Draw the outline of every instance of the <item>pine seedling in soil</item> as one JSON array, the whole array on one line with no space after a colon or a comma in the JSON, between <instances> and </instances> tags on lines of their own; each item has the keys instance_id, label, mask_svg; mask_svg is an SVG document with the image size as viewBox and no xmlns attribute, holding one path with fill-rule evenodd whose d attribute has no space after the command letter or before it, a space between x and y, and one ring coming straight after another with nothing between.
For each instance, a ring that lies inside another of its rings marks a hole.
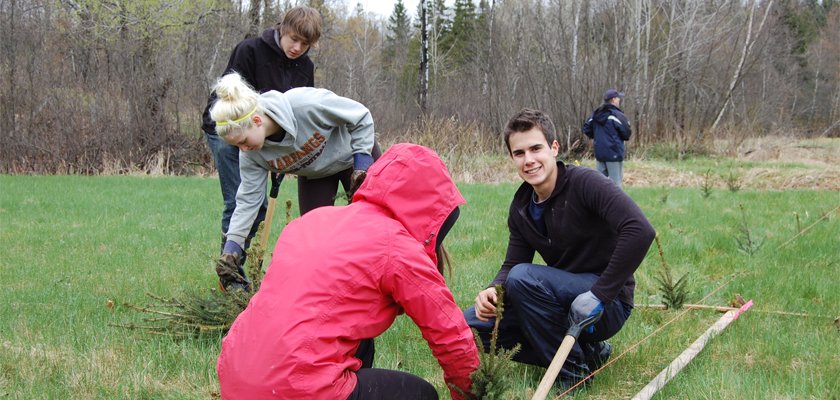
<instances>
[{"instance_id":1,"label":"pine seedling in soil","mask_svg":"<svg viewBox=\"0 0 840 400\"><path fill-rule=\"evenodd\" d=\"M756 240L752 231L749 226L745 211L741 203L739 204L742 214L743 220L741 225L738 229L741 235L735 238L739 250L745 253L751 257L759 251L763 244L764 240Z\"/></svg>"},{"instance_id":2,"label":"pine seedling in soil","mask_svg":"<svg viewBox=\"0 0 840 400\"><path fill-rule=\"evenodd\" d=\"M740 175L734 174L730 169L728 178L726 180L727 186L730 191L734 193L739 191L742 186L741 182Z\"/></svg>"},{"instance_id":3,"label":"pine seedling in soil","mask_svg":"<svg viewBox=\"0 0 840 400\"><path fill-rule=\"evenodd\" d=\"M663 268L655 279L660 285L664 305L670 309L679 309L685 304L688 294L686 276L687 278L688 272L675 281L670 268L665 260L663 250L659 240L659 235L657 234L655 239L659 252Z\"/></svg>"},{"instance_id":4,"label":"pine seedling in soil","mask_svg":"<svg viewBox=\"0 0 840 400\"><path fill-rule=\"evenodd\" d=\"M711 169L709 169L705 175L704 173L704 179L700 187L703 198L707 198L711 196L714 185L714 180L711 174Z\"/></svg>"},{"instance_id":5,"label":"pine seedling in soil","mask_svg":"<svg viewBox=\"0 0 840 400\"><path fill-rule=\"evenodd\" d=\"M495 322L491 337L491 343L489 352L485 352L481 339L477 331L473 328L474 339L477 345L479 352L480 365L470 376L472 380L471 394L464 393L461 389L456 387L456 390L468 399L479 400L509 399L508 392L512 389L514 382L512 371L514 362L511 358L518 352L521 346L517 345L512 350L502 349L497 351L498 330L504 309L504 291L501 285L496 285L497 302L495 312Z\"/></svg>"},{"instance_id":6,"label":"pine seedling in soil","mask_svg":"<svg viewBox=\"0 0 840 400\"><path fill-rule=\"evenodd\" d=\"M145 294L160 303L139 306L125 302L125 306L154 316L143 319L151 325L119 324L108 323L109 326L121 327L131 329L142 329L154 334L164 334L178 337L185 336L195 336L205 332L228 331L236 318L247 306L252 296L258 291L262 277L262 258L265 252L258 240L254 240L247 251L246 269L250 278L252 291L236 290L225 292L213 288L205 293L186 292L181 295L168 298L148 292ZM262 221L255 237L261 237L264 226Z\"/></svg>"}]
</instances>

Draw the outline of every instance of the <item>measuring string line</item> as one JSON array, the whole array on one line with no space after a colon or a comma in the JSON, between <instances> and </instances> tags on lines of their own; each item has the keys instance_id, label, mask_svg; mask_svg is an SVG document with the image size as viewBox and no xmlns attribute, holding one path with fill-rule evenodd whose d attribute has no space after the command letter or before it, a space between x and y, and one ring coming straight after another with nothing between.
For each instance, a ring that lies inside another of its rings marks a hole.
<instances>
[{"instance_id":1,"label":"measuring string line","mask_svg":"<svg viewBox=\"0 0 840 400\"><path fill-rule=\"evenodd\" d=\"M661 326L617 356L613 358L596 370L555 398L557 400L573 390L580 385L611 364L622 357L626 354L675 321L693 309L694 308L686 308L685 310L663 325ZM829 216L835 209L832 209L822 217L775 249L774 252L778 250L800 236L821 221ZM733 275L731 279L724 283L701 299L697 304L700 305L708 298L743 274L746 269L742 269ZM755 262L761 261L770 254L766 254L765 256ZM836 209L840 212L840 204Z\"/></svg>"}]
</instances>

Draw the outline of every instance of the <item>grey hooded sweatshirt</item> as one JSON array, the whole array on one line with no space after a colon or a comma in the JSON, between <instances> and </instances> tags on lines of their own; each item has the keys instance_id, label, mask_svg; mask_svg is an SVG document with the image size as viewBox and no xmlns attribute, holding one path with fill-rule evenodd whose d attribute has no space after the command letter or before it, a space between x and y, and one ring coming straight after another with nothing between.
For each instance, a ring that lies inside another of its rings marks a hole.
<instances>
[{"instance_id":1,"label":"grey hooded sweatshirt","mask_svg":"<svg viewBox=\"0 0 840 400\"><path fill-rule=\"evenodd\" d=\"M269 91L259 95L258 102L267 116L273 120L286 132L280 143L266 140L260 150L239 152L241 182L236 195L236 208L231 218L227 239L232 240L244 248L244 243L267 191L268 171L284 174L293 174L315 179L327 177L353 167L353 154L360 153L370 155L374 145L374 123L369 110L363 105L351 99L339 96L326 89L303 87L292 89L284 93Z\"/></svg>"}]
</instances>

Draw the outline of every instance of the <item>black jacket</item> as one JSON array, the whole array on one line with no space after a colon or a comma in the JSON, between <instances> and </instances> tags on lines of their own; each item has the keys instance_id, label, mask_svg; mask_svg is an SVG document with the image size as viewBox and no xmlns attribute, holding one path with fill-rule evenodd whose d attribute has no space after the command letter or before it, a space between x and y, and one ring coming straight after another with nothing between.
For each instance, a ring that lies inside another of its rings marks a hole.
<instances>
[{"instance_id":1,"label":"black jacket","mask_svg":"<svg viewBox=\"0 0 840 400\"><path fill-rule=\"evenodd\" d=\"M618 186L602 174L590 168L569 166L557 161L558 173L555 189L547 200L544 216L548 235L544 235L537 229L529 214L528 207L534 192L533 187L525 181L518 189L510 206L508 224L510 235L506 258L491 286L504 283L511 268L521 263L531 263L537 251L548 266L574 273L594 273L600 277L592 286L591 291L605 304L611 304L616 298L632 307L635 282L633 275L645 257L655 235L655 230L637 204Z\"/></svg>"},{"instance_id":2,"label":"black jacket","mask_svg":"<svg viewBox=\"0 0 840 400\"><path fill-rule=\"evenodd\" d=\"M299 57L293 60L289 59L278 45L273 28L269 28L259 37L252 37L244 40L237 45L232 52L227 66L225 70L225 74L235 71L239 73L257 92L261 93L271 90L283 92L296 87L314 87L314 64L308 56L309 50ZM210 108L217 98L214 91L210 96L203 115L202 130L209 134L215 134L215 123L210 117Z\"/></svg>"},{"instance_id":3,"label":"black jacket","mask_svg":"<svg viewBox=\"0 0 840 400\"><path fill-rule=\"evenodd\" d=\"M583 133L590 138L594 139L594 147L596 159L603 162L615 162L624 160L625 152L625 146L624 142L630 139L632 133L630 124L625 115L618 107L610 103L605 103L594 111L592 115L584 124Z\"/></svg>"}]
</instances>

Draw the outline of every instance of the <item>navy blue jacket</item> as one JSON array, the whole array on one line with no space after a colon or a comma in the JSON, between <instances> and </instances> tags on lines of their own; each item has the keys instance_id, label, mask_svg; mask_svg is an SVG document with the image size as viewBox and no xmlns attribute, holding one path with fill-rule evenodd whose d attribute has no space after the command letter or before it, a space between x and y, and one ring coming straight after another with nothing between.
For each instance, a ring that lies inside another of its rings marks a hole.
<instances>
[{"instance_id":1,"label":"navy blue jacket","mask_svg":"<svg viewBox=\"0 0 840 400\"><path fill-rule=\"evenodd\" d=\"M625 146L624 142L630 139L632 133L630 124L625 115L618 107L610 103L605 103L594 111L584 124L583 133L590 138L594 139L594 148L597 161L605 162L618 162L624 160L625 152Z\"/></svg>"},{"instance_id":2,"label":"navy blue jacket","mask_svg":"<svg viewBox=\"0 0 840 400\"><path fill-rule=\"evenodd\" d=\"M262 36L249 38L240 42L232 52L224 74L235 71L259 93L275 90L283 93L295 87L314 87L314 64L308 56L309 49L297 59L289 59L278 45L273 27L263 31ZM214 91L209 97L207 105L203 114L202 130L209 134L215 134L215 123L210 116L210 108L217 99Z\"/></svg>"}]
</instances>

